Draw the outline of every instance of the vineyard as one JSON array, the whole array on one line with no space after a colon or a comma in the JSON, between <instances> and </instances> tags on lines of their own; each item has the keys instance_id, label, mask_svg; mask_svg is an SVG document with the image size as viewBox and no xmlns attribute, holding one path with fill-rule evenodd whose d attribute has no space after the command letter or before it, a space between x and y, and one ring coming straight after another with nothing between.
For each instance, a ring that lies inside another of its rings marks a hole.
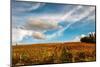
<instances>
[{"instance_id":1,"label":"vineyard","mask_svg":"<svg viewBox=\"0 0 100 67\"><path fill-rule=\"evenodd\" d=\"M12 65L15 66L31 65L46 64L52 64L57 63L55 64L62 63L69 63L80 62L84 62L95 61L96 59L96 44L94 43L89 43L73 42L68 42L66 43L54 43L40 44L36 44L22 45L24 44L20 45L12 46Z\"/></svg>"}]
</instances>

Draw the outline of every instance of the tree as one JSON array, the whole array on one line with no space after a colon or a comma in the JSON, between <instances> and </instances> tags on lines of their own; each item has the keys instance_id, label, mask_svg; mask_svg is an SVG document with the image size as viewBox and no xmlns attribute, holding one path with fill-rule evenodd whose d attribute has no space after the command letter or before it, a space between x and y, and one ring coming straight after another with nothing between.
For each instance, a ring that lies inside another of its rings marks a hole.
<instances>
[{"instance_id":1,"label":"tree","mask_svg":"<svg viewBox=\"0 0 100 67\"><path fill-rule=\"evenodd\" d=\"M96 39L95 34L91 34L93 33L89 34L89 36L84 37L80 39L81 42L92 43L96 43Z\"/></svg>"}]
</instances>

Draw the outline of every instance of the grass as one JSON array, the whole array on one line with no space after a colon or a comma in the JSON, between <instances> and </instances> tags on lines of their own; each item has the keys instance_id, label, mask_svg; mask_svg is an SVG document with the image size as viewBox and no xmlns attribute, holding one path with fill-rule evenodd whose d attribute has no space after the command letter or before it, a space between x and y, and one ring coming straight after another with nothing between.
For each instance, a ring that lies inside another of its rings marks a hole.
<instances>
[{"instance_id":1,"label":"grass","mask_svg":"<svg viewBox=\"0 0 100 67\"><path fill-rule=\"evenodd\" d=\"M26 65L30 65L45 64L51 64L58 63L56 64L61 63L67 63L82 62L95 61L96 59L96 48L95 50L96 44L94 43L89 43L73 42L66 42L62 43L54 43L38 44L25 45L21 44L23 45L12 46L12 60L13 64L11 65L15 66Z\"/></svg>"}]
</instances>

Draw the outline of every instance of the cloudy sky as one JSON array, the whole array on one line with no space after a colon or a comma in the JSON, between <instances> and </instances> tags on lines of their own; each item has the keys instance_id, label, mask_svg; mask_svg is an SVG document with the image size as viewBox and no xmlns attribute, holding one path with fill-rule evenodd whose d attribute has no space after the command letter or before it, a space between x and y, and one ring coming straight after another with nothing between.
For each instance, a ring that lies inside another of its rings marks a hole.
<instances>
[{"instance_id":1,"label":"cloudy sky","mask_svg":"<svg viewBox=\"0 0 100 67\"><path fill-rule=\"evenodd\" d=\"M95 32L95 6L78 5L64 4L45 3L29 2L20 2L12 0L12 42L15 43L40 43L57 42L64 42L73 41L79 41L80 37L87 35L90 32Z\"/></svg>"}]
</instances>

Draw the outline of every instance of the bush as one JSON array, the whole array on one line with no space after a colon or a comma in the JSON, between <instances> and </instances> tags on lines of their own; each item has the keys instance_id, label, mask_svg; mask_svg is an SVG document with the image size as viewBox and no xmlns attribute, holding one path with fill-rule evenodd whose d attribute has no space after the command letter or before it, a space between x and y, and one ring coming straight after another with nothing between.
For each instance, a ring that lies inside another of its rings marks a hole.
<instances>
[{"instance_id":1,"label":"bush","mask_svg":"<svg viewBox=\"0 0 100 67\"><path fill-rule=\"evenodd\" d=\"M84 37L80 39L81 42L92 43L96 43L96 40L95 35L91 34L89 34L89 36Z\"/></svg>"},{"instance_id":2,"label":"bush","mask_svg":"<svg viewBox=\"0 0 100 67\"><path fill-rule=\"evenodd\" d=\"M94 38L90 37L83 37L85 38L81 38L81 42L91 43L95 43L96 41Z\"/></svg>"}]
</instances>

